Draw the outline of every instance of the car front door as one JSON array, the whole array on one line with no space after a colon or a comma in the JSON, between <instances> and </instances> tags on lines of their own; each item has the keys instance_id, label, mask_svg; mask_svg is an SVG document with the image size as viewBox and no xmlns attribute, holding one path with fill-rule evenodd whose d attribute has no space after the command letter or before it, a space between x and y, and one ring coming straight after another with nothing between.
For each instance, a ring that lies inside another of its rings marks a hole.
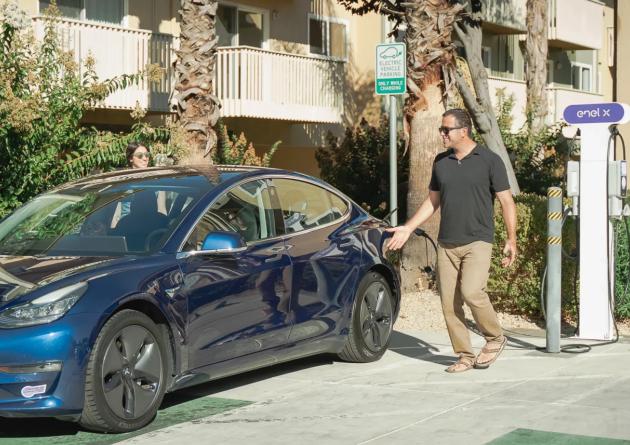
<instances>
[{"instance_id":1,"label":"car front door","mask_svg":"<svg viewBox=\"0 0 630 445\"><path fill-rule=\"evenodd\" d=\"M353 298L361 264L361 244L357 237L345 230L351 209L347 201L334 193L314 183L286 178L274 178L273 183L282 211L286 234L285 238L292 265L291 269L290 290L291 295L290 308L294 322L289 341L294 342L327 334L335 330Z\"/></svg>"},{"instance_id":2,"label":"car front door","mask_svg":"<svg viewBox=\"0 0 630 445\"><path fill-rule=\"evenodd\" d=\"M273 207L269 184L266 180L257 180L235 186L216 200L195 227L183 250L191 252L198 251L206 235L212 231L235 231L241 234L247 245L246 250L238 253L217 255L191 254L181 260L181 268L184 274L183 291L188 299L188 316L189 368L195 368L239 357L286 344L290 330L289 297L285 280L288 275L291 263L281 236L284 232L280 210Z\"/></svg>"}]
</instances>

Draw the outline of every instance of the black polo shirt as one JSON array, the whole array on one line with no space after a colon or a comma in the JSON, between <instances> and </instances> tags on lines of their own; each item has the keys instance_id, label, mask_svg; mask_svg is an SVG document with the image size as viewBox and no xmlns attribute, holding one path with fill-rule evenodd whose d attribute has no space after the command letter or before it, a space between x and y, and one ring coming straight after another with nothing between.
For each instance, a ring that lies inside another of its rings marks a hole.
<instances>
[{"instance_id":1,"label":"black polo shirt","mask_svg":"<svg viewBox=\"0 0 630 445\"><path fill-rule=\"evenodd\" d=\"M464 158L458 161L452 148L439 154L434 160L431 180L429 190L440 192L441 219L438 240L445 243L466 244L476 241L485 241L493 244L494 234L493 206L495 193L510 189L506 169L500 157L495 153L483 146L478 145Z\"/></svg>"}]
</instances>

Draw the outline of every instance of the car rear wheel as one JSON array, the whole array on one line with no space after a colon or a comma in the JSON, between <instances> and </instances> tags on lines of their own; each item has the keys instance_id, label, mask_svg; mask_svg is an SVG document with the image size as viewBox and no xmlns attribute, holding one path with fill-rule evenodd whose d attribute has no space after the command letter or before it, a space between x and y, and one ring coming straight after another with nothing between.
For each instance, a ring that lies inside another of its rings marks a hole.
<instances>
[{"instance_id":1,"label":"car rear wheel","mask_svg":"<svg viewBox=\"0 0 630 445\"><path fill-rule=\"evenodd\" d=\"M79 423L86 429L102 432L126 432L136 430L150 423L155 416L164 396L167 373L167 362L166 345L160 330L152 320L144 314L134 310L123 310L108 320L99 333L90 357L86 372L84 409Z\"/></svg>"},{"instance_id":2,"label":"car rear wheel","mask_svg":"<svg viewBox=\"0 0 630 445\"><path fill-rule=\"evenodd\" d=\"M353 307L351 323L346 343L343 349L338 355L343 360L353 362L369 362L378 360L386 351L390 341L393 325L394 303L391 290L387 282L383 276L375 272L369 272L360 282Z\"/></svg>"}]
</instances>

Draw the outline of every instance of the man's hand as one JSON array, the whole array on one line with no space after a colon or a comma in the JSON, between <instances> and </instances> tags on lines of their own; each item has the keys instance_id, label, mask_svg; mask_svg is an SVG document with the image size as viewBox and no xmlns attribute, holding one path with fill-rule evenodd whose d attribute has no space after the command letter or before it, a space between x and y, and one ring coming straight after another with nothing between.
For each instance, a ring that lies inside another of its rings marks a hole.
<instances>
[{"instance_id":1,"label":"man's hand","mask_svg":"<svg viewBox=\"0 0 630 445\"><path fill-rule=\"evenodd\" d=\"M412 233L412 229L407 226L403 225L392 228L386 230L386 231L394 234L391 238L386 241L385 250L397 250L401 248L406 242Z\"/></svg>"},{"instance_id":2,"label":"man's hand","mask_svg":"<svg viewBox=\"0 0 630 445\"><path fill-rule=\"evenodd\" d=\"M511 266L514 262L516 260L517 254L516 240L507 240L507 241L503 250L504 257L501 262L502 266L506 268Z\"/></svg>"}]
</instances>

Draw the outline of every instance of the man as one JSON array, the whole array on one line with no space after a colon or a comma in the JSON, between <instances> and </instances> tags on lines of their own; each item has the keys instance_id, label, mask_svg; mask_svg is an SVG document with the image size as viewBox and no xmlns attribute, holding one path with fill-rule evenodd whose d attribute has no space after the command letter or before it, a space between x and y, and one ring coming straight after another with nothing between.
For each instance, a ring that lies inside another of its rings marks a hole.
<instances>
[{"instance_id":1,"label":"man","mask_svg":"<svg viewBox=\"0 0 630 445\"><path fill-rule=\"evenodd\" d=\"M517 257L516 236L516 211L505 168L500 157L485 147L476 144L471 138L471 121L467 111L460 109L450 109L443 114L442 125L439 129L444 146L448 150L439 154L434 161L428 197L413 216L403 225L388 230L394 234L385 247L393 250L400 249L408 239L413 230L422 224L440 208L441 218L438 240L438 288L441 298L443 312L454 352L459 356L458 360L446 369L447 372L462 372L474 368L487 369L497 358L505 346L506 340L496 314L485 290L488 277L494 238L493 207L494 195L500 200L508 237L503 252L506 256L502 261L503 267L510 267ZM479 329L486 339L486 344L479 355L475 356L466 324L463 308L464 302L469 306Z\"/></svg>"}]
</instances>

